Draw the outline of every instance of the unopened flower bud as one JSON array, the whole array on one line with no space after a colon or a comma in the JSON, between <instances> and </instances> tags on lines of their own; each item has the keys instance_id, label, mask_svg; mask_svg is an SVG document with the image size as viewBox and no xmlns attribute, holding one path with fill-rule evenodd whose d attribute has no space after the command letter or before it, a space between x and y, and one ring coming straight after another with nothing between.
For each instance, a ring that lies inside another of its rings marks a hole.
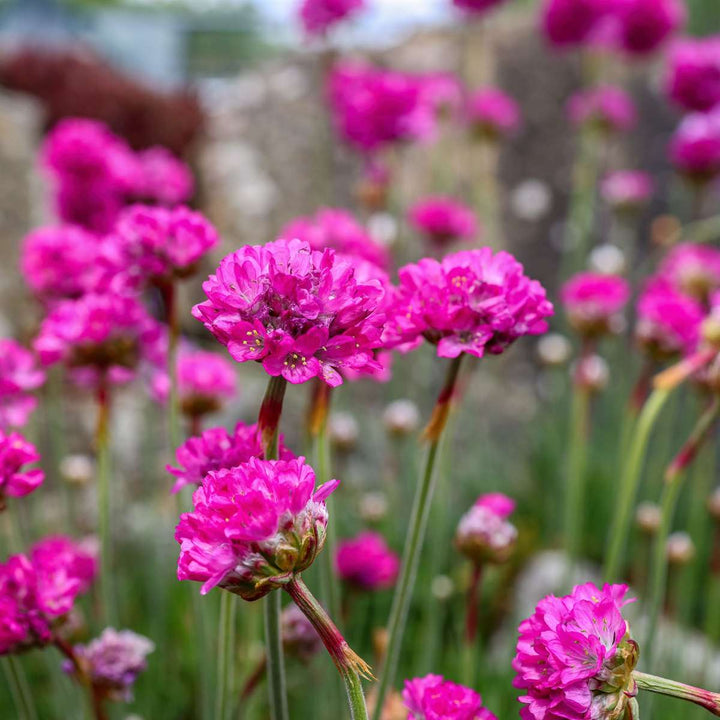
<instances>
[{"instance_id":1,"label":"unopened flower bud","mask_svg":"<svg viewBox=\"0 0 720 720\"><path fill-rule=\"evenodd\" d=\"M321 648L322 642L311 622L296 605L291 604L283 609L281 616L281 632L283 647L286 654L296 657L303 662L308 662Z\"/></svg>"},{"instance_id":2,"label":"unopened flower bud","mask_svg":"<svg viewBox=\"0 0 720 720\"><path fill-rule=\"evenodd\" d=\"M614 245L609 243L605 243L594 248L590 254L589 261L589 265L592 270L603 274L614 275L621 275L626 269L626 260L625 255L621 249Z\"/></svg>"},{"instance_id":3,"label":"unopened flower bud","mask_svg":"<svg viewBox=\"0 0 720 720\"><path fill-rule=\"evenodd\" d=\"M433 578L431 585L431 592L434 598L442 602L448 600L453 594L455 590L455 585L452 579L448 575L441 574Z\"/></svg>"},{"instance_id":4,"label":"unopened flower bud","mask_svg":"<svg viewBox=\"0 0 720 720\"><path fill-rule=\"evenodd\" d=\"M60 463L59 468L62 478L68 483L80 485L88 483L93 477L95 470L94 462L89 456L80 454L74 454L63 457Z\"/></svg>"},{"instance_id":5,"label":"unopened flower bud","mask_svg":"<svg viewBox=\"0 0 720 720\"><path fill-rule=\"evenodd\" d=\"M402 436L410 434L416 431L420 421L420 414L417 405L410 400L402 399L390 403L386 408L383 415L383 419L386 429L391 435Z\"/></svg>"},{"instance_id":6,"label":"unopened flower bud","mask_svg":"<svg viewBox=\"0 0 720 720\"><path fill-rule=\"evenodd\" d=\"M560 297L571 326L585 338L596 338L615 331L617 327L612 320L621 313L630 296L630 285L623 277L594 272L583 272L575 275L566 282L561 289Z\"/></svg>"},{"instance_id":7,"label":"unopened flower bud","mask_svg":"<svg viewBox=\"0 0 720 720\"><path fill-rule=\"evenodd\" d=\"M368 523L376 523L381 521L387 515L388 505L387 498L383 492L376 491L374 492L369 492L363 495L360 501L359 510L360 517Z\"/></svg>"},{"instance_id":8,"label":"unopened flower bud","mask_svg":"<svg viewBox=\"0 0 720 720\"><path fill-rule=\"evenodd\" d=\"M609 368L607 363L603 358L598 355L590 355L582 358L573 364L572 373L577 385L586 389L592 392L598 392L604 389L608 385L609 379Z\"/></svg>"},{"instance_id":9,"label":"unopened flower bud","mask_svg":"<svg viewBox=\"0 0 720 720\"><path fill-rule=\"evenodd\" d=\"M537 344L537 352L539 360L545 365L550 366L560 366L566 364L570 358L572 351L572 345L568 338L558 333L548 333L540 338Z\"/></svg>"},{"instance_id":10,"label":"unopened flower bud","mask_svg":"<svg viewBox=\"0 0 720 720\"><path fill-rule=\"evenodd\" d=\"M643 502L638 505L636 512L636 524L642 533L652 536L656 534L660 526L662 519L662 513L661 509L657 504L650 502Z\"/></svg>"},{"instance_id":11,"label":"unopened flower bud","mask_svg":"<svg viewBox=\"0 0 720 720\"><path fill-rule=\"evenodd\" d=\"M691 537L686 532L675 532L668 537L666 546L668 562L673 565L686 565L691 562L695 555L695 546Z\"/></svg>"},{"instance_id":12,"label":"unopened flower bud","mask_svg":"<svg viewBox=\"0 0 720 720\"><path fill-rule=\"evenodd\" d=\"M380 658L384 658L386 654L389 638L388 630L384 627L374 628L372 635L372 639L373 651L376 657Z\"/></svg>"},{"instance_id":13,"label":"unopened flower bud","mask_svg":"<svg viewBox=\"0 0 720 720\"><path fill-rule=\"evenodd\" d=\"M455 544L462 553L478 564L488 563L499 564L507 561L513 550L517 537L517 529L506 519L514 511L515 502L500 493L493 493L479 497L473 506L461 519L455 535Z\"/></svg>"},{"instance_id":14,"label":"unopened flower bud","mask_svg":"<svg viewBox=\"0 0 720 720\"><path fill-rule=\"evenodd\" d=\"M720 522L720 486L714 490L714 492L709 496L707 505L709 513L714 520Z\"/></svg>"},{"instance_id":15,"label":"unopened flower bud","mask_svg":"<svg viewBox=\"0 0 720 720\"><path fill-rule=\"evenodd\" d=\"M358 423L351 414L342 412L331 414L328 424L328 431L331 442L340 450L346 452L350 452L356 446L359 435Z\"/></svg>"}]
</instances>

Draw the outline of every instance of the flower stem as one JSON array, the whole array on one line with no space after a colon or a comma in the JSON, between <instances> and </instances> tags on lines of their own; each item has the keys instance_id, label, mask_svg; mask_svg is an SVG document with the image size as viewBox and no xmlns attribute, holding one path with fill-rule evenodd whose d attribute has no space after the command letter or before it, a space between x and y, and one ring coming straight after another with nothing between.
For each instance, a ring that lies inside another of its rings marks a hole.
<instances>
[{"instance_id":1,"label":"flower stem","mask_svg":"<svg viewBox=\"0 0 720 720\"><path fill-rule=\"evenodd\" d=\"M720 694L709 691L667 679L644 673L635 670L632 674L638 688L652 692L685 700L701 706L716 716L720 716Z\"/></svg>"},{"instance_id":2,"label":"flower stem","mask_svg":"<svg viewBox=\"0 0 720 720\"><path fill-rule=\"evenodd\" d=\"M424 466L419 481L414 501L404 549L401 571L396 587L388 627L388 640L387 651L379 681L377 699L372 720L380 720L386 695L395 678L408 613L418 569L419 558L425 536L434 488L434 470L441 438L449 415L461 363L463 355L459 355L450 362L443 387L423 436L429 443Z\"/></svg>"},{"instance_id":3,"label":"flower stem","mask_svg":"<svg viewBox=\"0 0 720 720\"><path fill-rule=\"evenodd\" d=\"M168 329L168 337L167 368L169 380L168 415L168 427L170 446L173 452L182 443L180 427L177 370L177 354L180 332L177 309L177 294L175 281L171 278L162 288L162 293L165 306L165 312Z\"/></svg>"},{"instance_id":4,"label":"flower stem","mask_svg":"<svg viewBox=\"0 0 720 720\"><path fill-rule=\"evenodd\" d=\"M646 449L652 429L672 390L656 388L645 403L635 426L627 457L623 464L618 491L618 500L612 522L603 576L606 582L615 581L622 568L624 552L632 518L633 505L637 494Z\"/></svg>"},{"instance_id":5,"label":"flower stem","mask_svg":"<svg viewBox=\"0 0 720 720\"><path fill-rule=\"evenodd\" d=\"M215 714L214 715L215 720L229 720L232 711L233 685L233 656L235 644L235 623L238 597L230 592L222 592L221 597L218 644L217 675Z\"/></svg>"},{"instance_id":6,"label":"flower stem","mask_svg":"<svg viewBox=\"0 0 720 720\"><path fill-rule=\"evenodd\" d=\"M52 642L59 651L63 655L73 664L76 675L76 679L87 689L93 716L95 720L108 720L108 715L105 705L105 699L101 688L93 683L91 678L70 644L57 635L54 635Z\"/></svg>"},{"instance_id":7,"label":"flower stem","mask_svg":"<svg viewBox=\"0 0 720 720\"><path fill-rule=\"evenodd\" d=\"M372 677L369 666L358 656L352 650L325 610L315 598L304 583L299 575L295 575L291 581L284 587L295 603L313 625L345 683L352 720L367 720L368 716L360 677Z\"/></svg>"},{"instance_id":8,"label":"flower stem","mask_svg":"<svg viewBox=\"0 0 720 720\"><path fill-rule=\"evenodd\" d=\"M654 646L658 621L666 586L668 565L666 546L677 504L685 471L696 455L699 448L717 419L720 408L720 401L715 397L708 408L703 412L686 443L669 465L666 474L661 505L662 509L661 523L655 538L655 544L651 562L647 633L643 647L643 653L647 667L652 668Z\"/></svg>"},{"instance_id":9,"label":"flower stem","mask_svg":"<svg viewBox=\"0 0 720 720\"><path fill-rule=\"evenodd\" d=\"M466 601L466 617L465 638L467 646L472 646L475 641L477 636L479 616L479 605L480 589L483 569L481 563L474 563L472 573L471 581L468 589Z\"/></svg>"},{"instance_id":10,"label":"flower stem","mask_svg":"<svg viewBox=\"0 0 720 720\"><path fill-rule=\"evenodd\" d=\"M265 459L270 460L277 459L278 455L279 425L287 382L281 375L276 377L270 377L264 398L260 409L258 423Z\"/></svg>"},{"instance_id":11,"label":"flower stem","mask_svg":"<svg viewBox=\"0 0 720 720\"><path fill-rule=\"evenodd\" d=\"M4 657L0 658L5 672L18 715L18 720L37 720L38 717L34 702L33 696L29 686L23 669L18 660L14 655L9 655Z\"/></svg>"}]
</instances>

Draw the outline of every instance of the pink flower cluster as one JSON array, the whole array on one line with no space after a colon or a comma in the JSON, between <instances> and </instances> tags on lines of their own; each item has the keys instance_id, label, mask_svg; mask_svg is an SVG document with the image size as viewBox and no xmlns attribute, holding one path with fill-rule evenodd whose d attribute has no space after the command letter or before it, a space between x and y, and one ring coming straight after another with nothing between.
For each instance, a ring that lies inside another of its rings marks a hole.
<instances>
[{"instance_id":1,"label":"pink flower cluster","mask_svg":"<svg viewBox=\"0 0 720 720\"><path fill-rule=\"evenodd\" d=\"M606 585L601 589L591 583L575 586L571 594L561 598L549 596L540 601L533 615L520 624L516 655L512 664L516 672L515 687L525 690L526 694L518 698L525 705L519 713L524 720L563 718L570 720L588 720L592 718L625 717L625 709L636 693L636 686L631 674L638 657L637 645L630 639L628 626L622 615L621 608L630 601L625 598L628 588L623 585Z\"/></svg>"},{"instance_id":2,"label":"pink flower cluster","mask_svg":"<svg viewBox=\"0 0 720 720\"><path fill-rule=\"evenodd\" d=\"M8 427L22 427L27 421L29 416L37 405L37 400L30 393L42 385L45 380L45 373L38 368L36 357L29 351L14 340L7 338L0 338L0 429Z\"/></svg>"},{"instance_id":3,"label":"pink flower cluster","mask_svg":"<svg viewBox=\"0 0 720 720\"><path fill-rule=\"evenodd\" d=\"M253 457L263 457L263 451L257 424L249 425L238 423L231 435L225 428L210 428L198 436L191 437L176 450L177 467L167 466L167 471L178 478L171 492L175 493L187 485L201 485L204 478L212 471L232 468L248 461ZM279 445L280 458L284 460L292 459L292 453L284 447L281 439Z\"/></svg>"},{"instance_id":4,"label":"pink flower cluster","mask_svg":"<svg viewBox=\"0 0 720 720\"><path fill-rule=\"evenodd\" d=\"M98 234L110 231L120 210L127 203L140 198L161 202L173 203L187 200L192 192L192 177L185 165L163 150L155 149L136 155L122 139L116 136L102 123L86 119L73 118L60 121L46 138L43 149L43 161L54 179L55 204L58 215L64 222L78 225Z\"/></svg>"},{"instance_id":5,"label":"pink flower cluster","mask_svg":"<svg viewBox=\"0 0 720 720\"><path fill-rule=\"evenodd\" d=\"M0 511L4 508L6 497L20 497L30 494L44 481L44 474L41 469L24 467L40 461L40 455L34 445L27 441L23 436L14 432L7 434L0 429Z\"/></svg>"},{"instance_id":6,"label":"pink flower cluster","mask_svg":"<svg viewBox=\"0 0 720 720\"><path fill-rule=\"evenodd\" d=\"M515 545L517 538L517 529L507 519L515 509L515 501L501 493L491 493L479 497L473 506L460 520L455 536L455 543L458 549L477 564L490 563L502 563L507 560Z\"/></svg>"},{"instance_id":7,"label":"pink flower cluster","mask_svg":"<svg viewBox=\"0 0 720 720\"><path fill-rule=\"evenodd\" d=\"M428 239L432 245L441 248L459 240L470 240L477 236L478 230L478 222L475 214L470 207L450 197L442 196L433 196L424 198L411 207L408 214L408 219L411 225Z\"/></svg>"},{"instance_id":8,"label":"pink flower cluster","mask_svg":"<svg viewBox=\"0 0 720 720\"><path fill-rule=\"evenodd\" d=\"M613 331L614 322L630 297L630 286L626 280L618 276L589 272L581 272L570 278L561 288L560 297L572 326L584 336L593 337Z\"/></svg>"},{"instance_id":9,"label":"pink flower cluster","mask_svg":"<svg viewBox=\"0 0 720 720\"><path fill-rule=\"evenodd\" d=\"M351 585L360 589L373 591L388 588L394 585L398 575L400 566L400 559L388 546L383 536L375 532L366 531L361 533L354 538L339 542L336 550L335 563L336 570L340 578Z\"/></svg>"},{"instance_id":10,"label":"pink flower cluster","mask_svg":"<svg viewBox=\"0 0 720 720\"><path fill-rule=\"evenodd\" d=\"M96 560L94 554L68 538L60 537L50 537L40 542L31 549L30 555L12 555L5 564L0 564L0 655L19 652L31 647L44 645L51 641L53 629L63 617L70 612L78 595L87 591L96 573Z\"/></svg>"},{"instance_id":11,"label":"pink flower cluster","mask_svg":"<svg viewBox=\"0 0 720 720\"><path fill-rule=\"evenodd\" d=\"M685 110L707 112L720 103L720 34L704 38L687 38L674 44L667 56L668 67L666 81L666 89L668 96Z\"/></svg>"},{"instance_id":12,"label":"pink flower cluster","mask_svg":"<svg viewBox=\"0 0 720 720\"><path fill-rule=\"evenodd\" d=\"M569 119L576 125L583 125L588 124L604 132L613 133L627 131L633 128L637 121L637 113L632 99L625 91L618 87L606 85L580 91L571 97L567 107Z\"/></svg>"},{"instance_id":13,"label":"pink flower cluster","mask_svg":"<svg viewBox=\"0 0 720 720\"><path fill-rule=\"evenodd\" d=\"M672 248L660 265L658 275L668 281L674 288L706 305L712 293L720 287L720 250L710 245L704 244L683 243Z\"/></svg>"},{"instance_id":14,"label":"pink flower cluster","mask_svg":"<svg viewBox=\"0 0 720 720\"><path fill-rule=\"evenodd\" d=\"M604 200L616 211L625 211L636 210L648 202L654 190L654 183L652 177L647 173L641 171L627 170L620 170L607 175L603 180L601 186L601 192Z\"/></svg>"},{"instance_id":15,"label":"pink flower cluster","mask_svg":"<svg viewBox=\"0 0 720 720\"><path fill-rule=\"evenodd\" d=\"M520 126L520 110L515 100L497 88L485 87L472 93L467 100L466 109L466 117L471 128L476 135L483 138L496 139L506 136L515 131Z\"/></svg>"},{"instance_id":16,"label":"pink flower cluster","mask_svg":"<svg viewBox=\"0 0 720 720\"><path fill-rule=\"evenodd\" d=\"M178 579L202 582L203 595L217 585L248 600L255 600L288 582L293 576L309 567L324 544L328 517L325 501L338 485L338 481L332 480L315 489L315 474L302 458L272 461L253 458L238 467L209 472L193 496L194 512L182 514L176 530L176 538L181 546L178 570Z\"/></svg>"},{"instance_id":17,"label":"pink flower cluster","mask_svg":"<svg viewBox=\"0 0 720 720\"><path fill-rule=\"evenodd\" d=\"M362 259L386 270L390 266L390 258L387 249L371 236L367 230L347 210L332 208L322 208L312 217L298 217L286 225L279 235L287 240L296 239L304 241L314 250L333 249L339 254Z\"/></svg>"},{"instance_id":18,"label":"pink flower cluster","mask_svg":"<svg viewBox=\"0 0 720 720\"><path fill-rule=\"evenodd\" d=\"M707 113L691 113L682 120L672 137L669 150L671 160L678 172L697 182L707 182L717 177L720 173L720 106Z\"/></svg>"},{"instance_id":19,"label":"pink flower cluster","mask_svg":"<svg viewBox=\"0 0 720 720\"><path fill-rule=\"evenodd\" d=\"M475 14L483 14L506 0L452 0L453 5L459 9L468 13Z\"/></svg>"},{"instance_id":20,"label":"pink flower cluster","mask_svg":"<svg viewBox=\"0 0 720 720\"><path fill-rule=\"evenodd\" d=\"M365 4L365 0L303 0L299 10L299 16L304 29L308 36L318 36L325 35L329 29L341 21L362 10Z\"/></svg>"},{"instance_id":21,"label":"pink flower cluster","mask_svg":"<svg viewBox=\"0 0 720 720\"><path fill-rule=\"evenodd\" d=\"M194 307L193 313L228 350L237 361L260 361L268 374L283 377L293 383L301 383L318 376L331 386L341 385L343 368L359 371L380 369L373 352L380 347L385 314L380 308L386 289L377 280L359 281L352 265L337 257L332 250L313 251L307 243L297 240L279 240L262 246L246 246L224 258L216 272L202 285L208 300Z\"/></svg>"},{"instance_id":22,"label":"pink flower cluster","mask_svg":"<svg viewBox=\"0 0 720 720\"><path fill-rule=\"evenodd\" d=\"M406 352L416 347L425 339L437 346L437 354L441 357L456 357L465 352L481 358L486 352L499 354L520 336L545 332L545 318L552 314L553 309L541 284L525 276L522 265L506 252L495 253L488 247L449 254L440 261L426 258L399 270L399 287L395 290L394 305L386 330L386 343Z\"/></svg>"},{"instance_id":23,"label":"pink flower cluster","mask_svg":"<svg viewBox=\"0 0 720 720\"><path fill-rule=\"evenodd\" d=\"M497 720L496 716L482 705L482 698L478 693L467 687L446 680L440 675L429 674L425 676L406 681L402 696L403 701L408 711L408 720Z\"/></svg>"},{"instance_id":24,"label":"pink flower cluster","mask_svg":"<svg viewBox=\"0 0 720 720\"><path fill-rule=\"evenodd\" d=\"M542 27L547 38L554 46L563 47L593 45L615 49L631 55L644 55L655 50L669 37L684 24L686 13L682 0L620 0L616 1L600 0L545 0L542 12Z\"/></svg>"}]
</instances>

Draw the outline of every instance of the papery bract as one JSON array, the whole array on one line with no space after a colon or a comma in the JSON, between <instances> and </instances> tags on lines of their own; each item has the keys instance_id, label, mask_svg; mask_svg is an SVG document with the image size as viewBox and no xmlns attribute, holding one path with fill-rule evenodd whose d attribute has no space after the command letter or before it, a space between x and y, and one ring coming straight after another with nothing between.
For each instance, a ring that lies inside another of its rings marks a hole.
<instances>
[{"instance_id":1,"label":"papery bract","mask_svg":"<svg viewBox=\"0 0 720 720\"><path fill-rule=\"evenodd\" d=\"M391 587L395 584L400 568L400 558L388 546L383 536L375 532L366 531L351 539L338 542L335 558L335 567L340 578L351 585L364 590L378 590Z\"/></svg>"}]
</instances>

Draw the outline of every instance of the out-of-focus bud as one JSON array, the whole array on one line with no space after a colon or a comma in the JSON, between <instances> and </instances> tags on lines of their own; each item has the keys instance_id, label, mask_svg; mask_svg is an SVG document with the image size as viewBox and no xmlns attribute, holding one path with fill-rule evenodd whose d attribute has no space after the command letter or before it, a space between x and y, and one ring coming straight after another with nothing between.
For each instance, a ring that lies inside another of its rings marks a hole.
<instances>
[{"instance_id":1,"label":"out-of-focus bud","mask_svg":"<svg viewBox=\"0 0 720 720\"><path fill-rule=\"evenodd\" d=\"M624 273L626 269L626 257L622 250L613 244L605 243L594 248L590 254L589 259L589 266L592 271L610 275L620 275Z\"/></svg>"},{"instance_id":2,"label":"out-of-focus bud","mask_svg":"<svg viewBox=\"0 0 720 720\"><path fill-rule=\"evenodd\" d=\"M641 532L649 536L653 536L658 532L662 519L662 513L661 509L657 504L650 502L643 502L638 505L636 512L636 524Z\"/></svg>"},{"instance_id":3,"label":"out-of-focus bud","mask_svg":"<svg viewBox=\"0 0 720 720\"><path fill-rule=\"evenodd\" d=\"M553 367L565 365L569 360L572 353L572 344L568 338L558 333L548 333L540 338L537 344L537 354L540 361L545 365Z\"/></svg>"},{"instance_id":4,"label":"out-of-focus bud","mask_svg":"<svg viewBox=\"0 0 720 720\"><path fill-rule=\"evenodd\" d=\"M337 412L330 415L328 426L329 437L334 446L338 449L344 452L349 452L355 448L359 435L358 423L351 414L343 412Z\"/></svg>"},{"instance_id":5,"label":"out-of-focus bud","mask_svg":"<svg viewBox=\"0 0 720 720\"><path fill-rule=\"evenodd\" d=\"M668 247L676 243L681 236L682 228L681 224L678 218L672 215L661 215L654 219L651 225L650 235L652 244L658 247Z\"/></svg>"},{"instance_id":6,"label":"out-of-focus bud","mask_svg":"<svg viewBox=\"0 0 720 720\"><path fill-rule=\"evenodd\" d=\"M455 536L455 544L459 551L468 557L478 565L486 563L498 564L506 562L513 551L517 538L517 529L507 519L515 507L515 501L500 493L494 493L480 496L470 510L464 514L458 525Z\"/></svg>"},{"instance_id":7,"label":"out-of-focus bud","mask_svg":"<svg viewBox=\"0 0 720 720\"><path fill-rule=\"evenodd\" d=\"M364 208L372 212L382 210L386 207L387 203L388 190L390 182L390 174L388 170L385 166L378 163L372 163L365 168L363 176L357 184L355 190L356 196Z\"/></svg>"},{"instance_id":8,"label":"out-of-focus bud","mask_svg":"<svg viewBox=\"0 0 720 720\"><path fill-rule=\"evenodd\" d=\"M720 486L709 496L707 504L708 510L712 518L716 521L720 522Z\"/></svg>"},{"instance_id":9,"label":"out-of-focus bud","mask_svg":"<svg viewBox=\"0 0 720 720\"><path fill-rule=\"evenodd\" d=\"M321 649L322 644L317 632L302 611L295 604L290 604L283 611L280 618L283 648L287 654L297 658L303 662L308 662Z\"/></svg>"},{"instance_id":10,"label":"out-of-focus bud","mask_svg":"<svg viewBox=\"0 0 720 720\"><path fill-rule=\"evenodd\" d=\"M408 712L401 695L397 691L391 690L386 696L381 716L381 720L407 720ZM376 705L376 697L377 693L371 690L367 699L367 706L369 715L372 716Z\"/></svg>"},{"instance_id":11,"label":"out-of-focus bud","mask_svg":"<svg viewBox=\"0 0 720 720\"><path fill-rule=\"evenodd\" d=\"M420 420L420 415L419 410L416 404L410 400L404 399L394 401L387 406L383 414L383 420L388 433L397 436L403 436L411 434L417 430Z\"/></svg>"},{"instance_id":12,"label":"out-of-focus bud","mask_svg":"<svg viewBox=\"0 0 720 720\"><path fill-rule=\"evenodd\" d=\"M529 222L535 222L546 216L550 209L552 202L551 192L547 184L538 179L528 179L523 181L513 189L510 198L510 202L513 213L520 219Z\"/></svg>"},{"instance_id":13,"label":"out-of-focus bud","mask_svg":"<svg viewBox=\"0 0 720 720\"><path fill-rule=\"evenodd\" d=\"M387 247L391 247L397 239L398 227L398 222L392 214L385 212L379 212L371 215L367 222L367 229L371 236Z\"/></svg>"},{"instance_id":14,"label":"out-of-focus bud","mask_svg":"<svg viewBox=\"0 0 720 720\"><path fill-rule=\"evenodd\" d=\"M95 467L93 460L89 456L80 454L67 455L60 461L59 468L62 478L67 482L73 484L82 485L87 483L94 477Z\"/></svg>"},{"instance_id":15,"label":"out-of-focus bud","mask_svg":"<svg viewBox=\"0 0 720 720\"><path fill-rule=\"evenodd\" d=\"M607 362L599 355L593 354L582 358L572 365L572 373L574 380L577 385L586 389L594 393L599 392L607 387L609 380L609 368Z\"/></svg>"},{"instance_id":16,"label":"out-of-focus bud","mask_svg":"<svg viewBox=\"0 0 720 720\"><path fill-rule=\"evenodd\" d=\"M686 565L691 562L695 555L695 546L691 537L686 532L674 532L668 538L666 547L668 562L672 565Z\"/></svg>"},{"instance_id":17,"label":"out-of-focus bud","mask_svg":"<svg viewBox=\"0 0 720 720\"><path fill-rule=\"evenodd\" d=\"M434 598L441 602L446 601L451 598L455 591L455 585L452 579L448 575L441 574L433 578L431 585L431 592Z\"/></svg>"},{"instance_id":18,"label":"out-of-focus bud","mask_svg":"<svg viewBox=\"0 0 720 720\"><path fill-rule=\"evenodd\" d=\"M374 656L383 661L386 655L389 637L387 628L384 627L374 628L372 635L372 641ZM383 663L377 662L378 666Z\"/></svg>"},{"instance_id":19,"label":"out-of-focus bud","mask_svg":"<svg viewBox=\"0 0 720 720\"><path fill-rule=\"evenodd\" d=\"M370 524L382 521L387 514L388 508L388 503L386 495L379 491L365 493L362 497L359 506L359 513L362 519Z\"/></svg>"}]
</instances>

